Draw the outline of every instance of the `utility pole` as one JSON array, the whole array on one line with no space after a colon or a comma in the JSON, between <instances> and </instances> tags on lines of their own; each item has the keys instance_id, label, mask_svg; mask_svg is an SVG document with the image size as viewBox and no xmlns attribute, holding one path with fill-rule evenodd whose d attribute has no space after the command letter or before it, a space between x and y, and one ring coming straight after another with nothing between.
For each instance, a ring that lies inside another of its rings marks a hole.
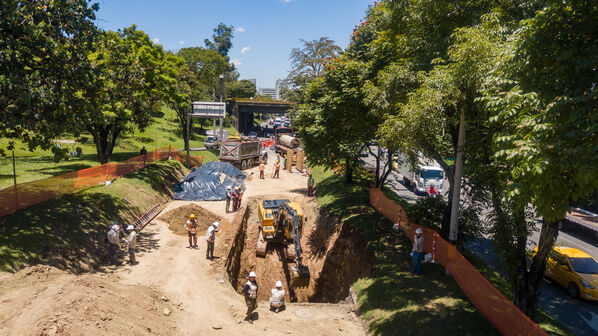
<instances>
[{"instance_id":1,"label":"utility pole","mask_svg":"<svg viewBox=\"0 0 598 336\"><path fill-rule=\"evenodd\" d=\"M460 201L461 182L463 174L463 162L464 160L463 155L465 140L465 107L461 107L460 112L459 124L457 153L455 165L455 170L453 191L452 200L449 237L449 241L453 244L456 244L458 233L458 225Z\"/></svg>"},{"instance_id":2,"label":"utility pole","mask_svg":"<svg viewBox=\"0 0 598 336\"><path fill-rule=\"evenodd\" d=\"M219 78L220 98L220 102L223 102L224 88L224 76L222 73L220 76L219 74ZM224 118L221 117L219 120L220 124L219 135L219 141L222 141L223 139L223 130Z\"/></svg>"},{"instance_id":3,"label":"utility pole","mask_svg":"<svg viewBox=\"0 0 598 336\"><path fill-rule=\"evenodd\" d=\"M186 141L187 161L187 167L189 170L190 166L190 122L189 109L187 110L186 125Z\"/></svg>"}]
</instances>

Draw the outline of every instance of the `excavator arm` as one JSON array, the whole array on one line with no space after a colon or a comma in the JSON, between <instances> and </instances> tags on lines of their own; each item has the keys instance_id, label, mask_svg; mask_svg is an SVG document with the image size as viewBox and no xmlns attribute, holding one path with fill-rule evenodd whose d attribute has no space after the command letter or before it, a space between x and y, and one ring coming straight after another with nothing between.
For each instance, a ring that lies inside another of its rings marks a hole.
<instances>
[{"instance_id":1,"label":"excavator arm","mask_svg":"<svg viewBox=\"0 0 598 336\"><path fill-rule=\"evenodd\" d=\"M288 203L284 203L282 207L285 212L289 215L289 225L292 225L293 241L296 266L291 266L291 285L294 287L306 287L309 285L310 275L308 266L302 263L302 251L300 237L301 239L301 229L302 225L301 220L297 213Z\"/></svg>"}]
</instances>

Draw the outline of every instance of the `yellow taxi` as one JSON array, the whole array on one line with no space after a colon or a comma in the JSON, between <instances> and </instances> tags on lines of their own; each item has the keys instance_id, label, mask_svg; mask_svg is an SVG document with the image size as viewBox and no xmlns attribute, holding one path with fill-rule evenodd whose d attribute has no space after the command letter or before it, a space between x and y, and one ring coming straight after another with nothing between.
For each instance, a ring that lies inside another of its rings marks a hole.
<instances>
[{"instance_id":1,"label":"yellow taxi","mask_svg":"<svg viewBox=\"0 0 598 336\"><path fill-rule=\"evenodd\" d=\"M567 288L568 292L571 297L580 297L587 300L598 301L598 262L588 254L575 248L555 246L549 255L546 268L545 275L554 281ZM537 252L537 246L532 253L534 256Z\"/></svg>"}]
</instances>

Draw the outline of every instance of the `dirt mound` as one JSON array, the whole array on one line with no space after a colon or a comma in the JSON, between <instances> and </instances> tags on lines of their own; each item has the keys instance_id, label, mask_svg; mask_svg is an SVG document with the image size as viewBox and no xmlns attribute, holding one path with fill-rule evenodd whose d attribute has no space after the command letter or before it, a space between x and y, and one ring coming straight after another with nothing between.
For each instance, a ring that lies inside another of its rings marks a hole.
<instances>
[{"instance_id":1,"label":"dirt mound","mask_svg":"<svg viewBox=\"0 0 598 336\"><path fill-rule=\"evenodd\" d=\"M168 307L168 302L161 300L161 294L143 286L126 285L101 279L91 275L76 276L49 266L32 266L10 275L5 274L1 277L0 298L0 335L150 335L171 335L176 333L175 326L169 321L171 317L164 315L163 310Z\"/></svg>"},{"instance_id":2,"label":"dirt mound","mask_svg":"<svg viewBox=\"0 0 598 336\"><path fill-rule=\"evenodd\" d=\"M161 215L158 219L168 223L169 224L169 228L174 234L186 236L187 232L184 228L184 224L188 220L190 213L195 215L199 225L199 232L208 228L213 222L217 221L221 222L223 218L206 209L194 204L189 204L171 210Z\"/></svg>"}]
</instances>

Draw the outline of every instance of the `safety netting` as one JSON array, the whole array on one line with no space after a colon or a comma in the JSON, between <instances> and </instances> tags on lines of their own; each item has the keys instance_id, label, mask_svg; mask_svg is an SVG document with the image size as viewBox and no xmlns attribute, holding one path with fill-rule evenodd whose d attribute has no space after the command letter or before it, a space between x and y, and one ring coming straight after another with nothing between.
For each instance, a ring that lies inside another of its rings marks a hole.
<instances>
[{"instance_id":1,"label":"safety netting","mask_svg":"<svg viewBox=\"0 0 598 336\"><path fill-rule=\"evenodd\" d=\"M0 218L18 210L67 194L98 185L105 184L157 161L168 159L175 159L186 164L187 157L180 151L166 147L140 155L131 158L125 161L108 163L98 166L63 174L45 179L19 184L0 190ZM201 166L203 158L199 157L190 157L190 166Z\"/></svg>"},{"instance_id":2,"label":"safety netting","mask_svg":"<svg viewBox=\"0 0 598 336\"><path fill-rule=\"evenodd\" d=\"M539 335L547 336L546 332L542 329L520 310L469 263L465 257L451 244L438 235L436 231L410 223L402 206L392 201L379 189L371 188L370 193L370 202L373 207L394 223L398 223L403 231L408 237L413 238L416 228L421 228L424 232L424 251L432 254L432 259L448 269L457 283L476 308L504 335Z\"/></svg>"},{"instance_id":3,"label":"safety netting","mask_svg":"<svg viewBox=\"0 0 598 336\"><path fill-rule=\"evenodd\" d=\"M195 169L174 186L174 199L180 200L197 201L217 201L226 199L226 195L227 187L235 188L240 186L244 191L246 174L227 162L215 162L209 162Z\"/></svg>"}]
</instances>

